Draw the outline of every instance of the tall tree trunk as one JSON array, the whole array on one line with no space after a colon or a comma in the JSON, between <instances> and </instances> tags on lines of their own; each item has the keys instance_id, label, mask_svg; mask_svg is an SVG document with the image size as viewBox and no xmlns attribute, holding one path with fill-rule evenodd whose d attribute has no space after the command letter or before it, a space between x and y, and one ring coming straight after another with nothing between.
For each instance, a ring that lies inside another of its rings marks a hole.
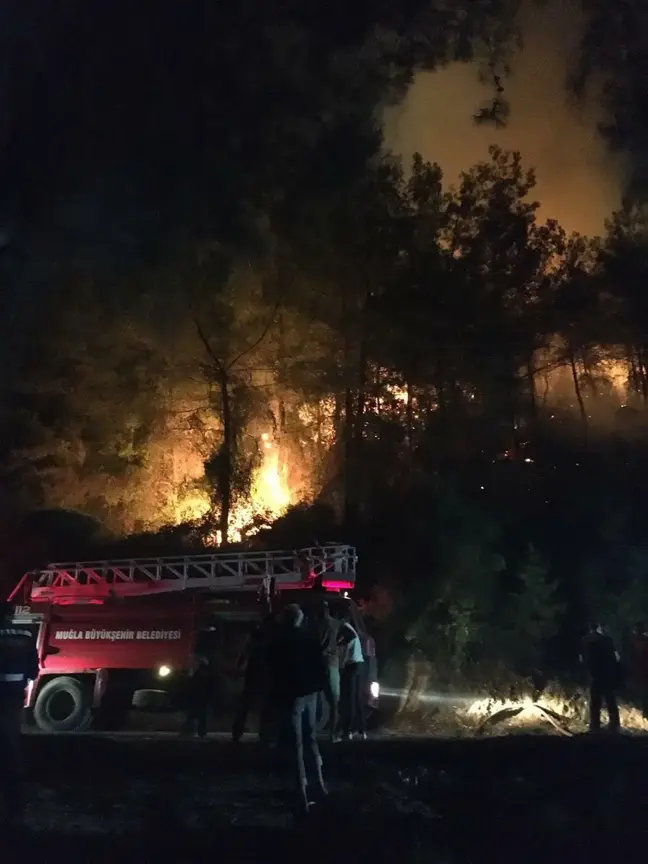
<instances>
[{"instance_id":1,"label":"tall tree trunk","mask_svg":"<svg viewBox=\"0 0 648 864\"><path fill-rule=\"evenodd\" d=\"M531 415L534 420L537 418L536 381L535 380L536 376L535 367L533 356L531 356L527 362L526 370L526 374L529 390L529 402Z\"/></svg>"},{"instance_id":2,"label":"tall tree trunk","mask_svg":"<svg viewBox=\"0 0 648 864\"><path fill-rule=\"evenodd\" d=\"M282 386L287 379L287 370L286 363L287 357L285 331L285 324L283 311L279 311L276 326L278 346L277 353L277 371L279 379L279 385ZM279 396L277 400L278 404L277 417L277 428L278 438L281 440L285 434L286 428L286 411L284 399Z\"/></svg>"},{"instance_id":3,"label":"tall tree trunk","mask_svg":"<svg viewBox=\"0 0 648 864\"><path fill-rule=\"evenodd\" d=\"M376 396L376 414L379 419L382 415L383 402L382 393L382 370L379 365L375 368L374 385L374 389Z\"/></svg>"},{"instance_id":4,"label":"tall tree trunk","mask_svg":"<svg viewBox=\"0 0 648 864\"><path fill-rule=\"evenodd\" d=\"M409 379L406 384L406 441L408 450L411 452L413 444L413 408L414 392L413 385Z\"/></svg>"},{"instance_id":5,"label":"tall tree trunk","mask_svg":"<svg viewBox=\"0 0 648 864\"><path fill-rule=\"evenodd\" d=\"M643 383L643 377L637 358L636 351L632 345L627 345L627 355L630 368L630 388L634 394L638 394L644 390Z\"/></svg>"},{"instance_id":6,"label":"tall tree trunk","mask_svg":"<svg viewBox=\"0 0 648 864\"><path fill-rule=\"evenodd\" d=\"M588 432L588 420L586 408L584 402L578 374L574 351L570 343L568 348L570 365L576 398L578 403L583 429L584 438L587 438Z\"/></svg>"},{"instance_id":7,"label":"tall tree trunk","mask_svg":"<svg viewBox=\"0 0 648 864\"><path fill-rule=\"evenodd\" d=\"M438 423L439 445L436 457L438 464L443 464L449 455L450 427L448 415L449 404L448 400L445 355L442 348L437 348L436 359L436 377L435 386L438 411L432 413L428 420Z\"/></svg>"},{"instance_id":8,"label":"tall tree trunk","mask_svg":"<svg viewBox=\"0 0 648 864\"><path fill-rule=\"evenodd\" d=\"M641 386L642 394L644 401L648 401L648 372L646 360L646 351L644 347L638 352L639 356L639 363Z\"/></svg>"},{"instance_id":9,"label":"tall tree trunk","mask_svg":"<svg viewBox=\"0 0 648 864\"><path fill-rule=\"evenodd\" d=\"M581 351L581 359L586 379L592 394L595 398L599 395L594 375L593 375L587 354L587 351L583 348Z\"/></svg>"},{"instance_id":10,"label":"tall tree trunk","mask_svg":"<svg viewBox=\"0 0 648 864\"><path fill-rule=\"evenodd\" d=\"M228 372L224 366L218 372L218 380L221 398L223 431L223 439L219 454L219 467L217 478L220 503L220 521L221 543L224 544L228 542L229 525L232 502L232 472L234 457L233 451L234 439L233 419Z\"/></svg>"},{"instance_id":11,"label":"tall tree trunk","mask_svg":"<svg viewBox=\"0 0 648 864\"><path fill-rule=\"evenodd\" d=\"M355 464L354 455L354 395L352 387L347 386L345 390L344 423L344 521L348 524L354 521L355 513L356 491L354 473Z\"/></svg>"},{"instance_id":12,"label":"tall tree trunk","mask_svg":"<svg viewBox=\"0 0 648 864\"><path fill-rule=\"evenodd\" d=\"M364 421L366 405L367 367L366 345L363 338L360 347L360 353L358 365L358 386L356 410L356 415L354 419L354 472L357 476L361 471L364 442Z\"/></svg>"},{"instance_id":13,"label":"tall tree trunk","mask_svg":"<svg viewBox=\"0 0 648 864\"><path fill-rule=\"evenodd\" d=\"M354 425L355 403L353 386L357 368L354 362L354 354L352 340L352 320L355 324L357 309L351 306L347 292L344 292L342 302L342 312L344 344L343 348L344 390L343 473L343 519L346 524L352 524L355 520L355 504L357 499L355 484L355 462L354 455L355 444Z\"/></svg>"}]
</instances>

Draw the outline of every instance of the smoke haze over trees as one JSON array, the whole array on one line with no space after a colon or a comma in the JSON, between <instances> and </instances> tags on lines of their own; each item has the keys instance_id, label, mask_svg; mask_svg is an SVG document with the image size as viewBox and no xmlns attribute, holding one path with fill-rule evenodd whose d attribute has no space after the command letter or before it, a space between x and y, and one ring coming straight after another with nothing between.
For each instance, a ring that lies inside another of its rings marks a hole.
<instances>
[{"instance_id":1,"label":"smoke haze over trees","mask_svg":"<svg viewBox=\"0 0 648 864\"><path fill-rule=\"evenodd\" d=\"M359 545L367 584L379 578L398 593L410 637L466 663L481 642L509 655L524 620L536 647L519 659L524 671L542 661L544 647L570 635L596 609L621 628L647 612L648 549L643 534L648 384L648 313L642 291L648 275L648 234L643 199L646 80L636 62L644 36L638 23L628 52L620 35L604 55L592 46L600 29L641 21L641 3L584 3L583 50L573 69L601 89L594 117L606 124L590 151L608 170L581 175L598 187L580 200L534 200L564 182L538 149L511 140L522 94L504 74L515 53L515 1L339 4L179 3L67 3L24 1L3 6L5 129L0 145L1 187L3 490L5 524L41 510L68 510L92 518L114 537L190 524L205 543L242 539L299 504L272 529L291 546L335 530ZM480 140L505 143L448 170L405 148L402 164L384 145L382 119L427 77L427 86L443 90L457 71L485 78L484 93L456 104L468 120L481 109ZM600 239L571 234L611 201ZM628 182L623 208L617 191L622 163ZM450 62L473 63L436 73ZM611 143L624 155L603 156Z\"/></svg>"},{"instance_id":2,"label":"smoke haze over trees","mask_svg":"<svg viewBox=\"0 0 648 864\"><path fill-rule=\"evenodd\" d=\"M523 3L519 17L522 45L511 61L511 75L504 85L511 110L506 126L498 129L476 124L466 106L479 106L489 98L490 81L480 81L473 65L458 63L436 72L419 72L403 102L385 112L386 143L408 161L416 150L442 166L449 182L455 182L464 168L485 158L490 143L521 151L525 163L533 166L537 174L536 192L542 217L557 218L566 230L589 234L603 233L605 219L619 207L630 167L628 159L622 153L613 153L596 129L606 116L596 90L583 93L580 99L566 89L566 82L572 70L586 23L577 0L554 0L548 4Z\"/></svg>"}]
</instances>

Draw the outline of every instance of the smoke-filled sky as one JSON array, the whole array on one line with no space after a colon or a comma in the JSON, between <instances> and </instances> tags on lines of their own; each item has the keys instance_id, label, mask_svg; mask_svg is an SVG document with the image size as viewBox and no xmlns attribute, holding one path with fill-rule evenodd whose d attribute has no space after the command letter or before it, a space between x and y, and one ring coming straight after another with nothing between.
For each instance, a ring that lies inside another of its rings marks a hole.
<instances>
[{"instance_id":1,"label":"smoke-filled sky","mask_svg":"<svg viewBox=\"0 0 648 864\"><path fill-rule=\"evenodd\" d=\"M520 149L525 164L537 170L535 197L541 203L540 218L557 218L566 230L595 235L602 232L604 220L620 203L622 180L622 164L608 153L596 130L599 113L595 104L578 107L566 92L565 81L570 62L576 57L581 24L574 0L553 0L541 8L528 4L521 17L524 46L513 62L513 74L506 84L506 94L512 108L507 128L499 130L491 126L476 126L472 119L474 113L493 91L480 83L475 65L455 64L436 73L422 73L417 76L403 104L386 112L385 121L386 145L409 161L414 151L440 164L449 183L455 183L461 171L486 158L488 146L494 142L507 149Z\"/></svg>"}]
</instances>

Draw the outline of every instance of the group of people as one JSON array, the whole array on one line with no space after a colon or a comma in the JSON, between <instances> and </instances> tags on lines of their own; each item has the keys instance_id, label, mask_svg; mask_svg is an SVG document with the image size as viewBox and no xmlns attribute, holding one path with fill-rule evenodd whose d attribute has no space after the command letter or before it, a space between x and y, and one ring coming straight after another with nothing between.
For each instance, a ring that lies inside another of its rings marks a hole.
<instances>
[{"instance_id":1,"label":"group of people","mask_svg":"<svg viewBox=\"0 0 648 864\"><path fill-rule=\"evenodd\" d=\"M326 600L321 599L308 619L300 605L290 603L279 615L270 615L252 632L248 648L243 690L238 703L232 731L233 742L241 741L251 709L258 710L260 742L269 746L286 747L294 766L298 810L305 812L327 795L317 737L318 720L324 707L328 709L328 731L332 742L355 737L366 738L366 703L371 681L375 679L375 645L348 606L342 614L333 615ZM38 657L31 632L12 625L12 608L6 603L0 609L0 783L4 822L17 818L21 810L20 777L20 728L25 686L38 675ZM636 625L623 663L612 639L599 623L592 623L583 641L581 659L590 675L590 729L600 730L602 705L607 708L610 729L617 730L620 726L618 695L624 682L633 691L630 695L648 720L648 632L642 623ZM197 646L188 697L186 722L183 731L206 735L208 710L213 694L213 678L208 653Z\"/></svg>"},{"instance_id":2,"label":"group of people","mask_svg":"<svg viewBox=\"0 0 648 864\"><path fill-rule=\"evenodd\" d=\"M608 728L612 731L617 731L620 727L620 719L618 701L618 693L624 687L643 713L644 718L648 719L648 633L643 623L636 624L623 660L612 639L605 631L601 623L593 622L583 641L581 657L589 676L589 723L591 731L598 731L601 727L601 710L604 704L608 713Z\"/></svg>"},{"instance_id":3,"label":"group of people","mask_svg":"<svg viewBox=\"0 0 648 864\"><path fill-rule=\"evenodd\" d=\"M322 759L317 740L318 717L325 704L329 712L329 734L332 741L359 736L366 739L366 720L365 707L370 660L375 654L372 641L357 624L352 622L350 613L343 617L332 616L327 601L322 600L308 620L298 604L287 605L279 616L269 616L253 633L250 640L244 683L232 730L233 741L238 744L244 733L248 715L253 708L258 708L260 741L269 746L286 747L294 761L298 809L305 812L327 794L322 773Z\"/></svg>"}]
</instances>

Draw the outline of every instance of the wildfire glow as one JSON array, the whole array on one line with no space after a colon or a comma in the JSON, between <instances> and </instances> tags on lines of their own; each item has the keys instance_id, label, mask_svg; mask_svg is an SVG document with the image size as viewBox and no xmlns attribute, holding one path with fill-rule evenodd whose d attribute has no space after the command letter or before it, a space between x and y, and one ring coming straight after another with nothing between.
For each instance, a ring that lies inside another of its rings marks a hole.
<instances>
[{"instance_id":1,"label":"wildfire glow","mask_svg":"<svg viewBox=\"0 0 648 864\"><path fill-rule=\"evenodd\" d=\"M484 698L476 700L469 705L466 711L467 716L484 719L504 710L521 708L522 712L510 721L514 724L537 722L543 715L537 704L531 697L527 696L517 700L506 699L502 700ZM565 702L554 697L547 697L542 700L543 705L561 716L565 714Z\"/></svg>"},{"instance_id":2,"label":"wildfire glow","mask_svg":"<svg viewBox=\"0 0 648 864\"><path fill-rule=\"evenodd\" d=\"M278 448L264 435L262 439L264 444L263 459L253 478L249 502L236 504L231 514L229 530L229 542L238 542L257 533L258 529L252 524L255 517L260 515L269 520L275 520L284 514L293 502L287 479L286 465L282 467ZM216 532L216 543L221 544L220 532Z\"/></svg>"},{"instance_id":3,"label":"wildfire glow","mask_svg":"<svg viewBox=\"0 0 648 864\"><path fill-rule=\"evenodd\" d=\"M548 722L564 734L574 734L586 731L588 724L588 701L586 692L582 691L569 697L557 690L547 691L535 698L529 694L522 694L517 698L503 698L421 690L417 687L398 690L382 687L381 698L397 698L403 703L399 712L400 718L398 722L411 732L411 718L401 712L414 708L424 713L428 707L434 706L435 711L434 720L435 728L439 729L439 722L447 724L447 728L458 722L461 728L474 731L483 728L491 717L495 721L492 731L498 730L495 734L505 734L508 728L521 727L527 729L544 727ZM636 707L626 703L620 703L619 710L622 729L634 732L648 732L648 721ZM519 712L512 716L501 717L501 725L496 723L498 713L509 710ZM421 732L425 727L425 720L417 717L417 727ZM602 716L604 726L608 716L604 709ZM440 716L439 709L445 709Z\"/></svg>"},{"instance_id":4,"label":"wildfire glow","mask_svg":"<svg viewBox=\"0 0 648 864\"><path fill-rule=\"evenodd\" d=\"M534 725L545 719L541 707L547 708L577 731L586 722L586 698L584 694L577 709L573 702L563 698L556 694L543 694L537 703L529 696L514 700L509 699L503 700L484 698L475 700L468 705L464 715L477 720L484 720L502 710L522 708L521 712L514 717L508 720L509 725L518 726ZM619 709L622 727L634 731L648 731L648 721L636 707L621 703ZM607 716L604 710L603 717Z\"/></svg>"},{"instance_id":5,"label":"wildfire glow","mask_svg":"<svg viewBox=\"0 0 648 864\"><path fill-rule=\"evenodd\" d=\"M271 521L283 515L290 506L300 501L310 500L319 492L318 471L335 441L336 431L336 399L329 397L307 403L300 402L293 406L301 428L295 440L283 438L279 442L270 431L256 432L261 462L253 477L249 499L235 502L230 515L229 540L237 543L259 531L254 519ZM615 353L610 349L611 356L601 356L601 352L593 352L595 357L587 368L580 359L575 363L582 396L587 404L588 417L595 416L597 422L603 422L606 410L611 417L613 407L627 404L631 396L629 392L630 365L627 361L613 358ZM565 362L556 362L560 347L557 343L552 349L539 352L536 358L535 393L538 403L578 411L572 368ZM200 520L209 514L212 504L207 491L194 489L206 454L198 453L194 459L199 465L190 472L184 471L181 457L176 458L180 467L174 468L176 488L180 488L183 475L194 488L178 494L172 510L175 524ZM378 370L383 381L380 398L365 407L367 412L406 412L411 395L406 388L385 382L395 379L389 369ZM410 420L419 421L418 398L414 393ZM215 532L209 540L214 545L221 544L220 532ZM426 395L428 410L435 407L434 395ZM184 442L179 441L173 450L182 455ZM468 399L475 400L478 396L467 389L463 391ZM621 356L620 347L615 355Z\"/></svg>"},{"instance_id":6,"label":"wildfire glow","mask_svg":"<svg viewBox=\"0 0 648 864\"><path fill-rule=\"evenodd\" d=\"M238 542L257 533L258 528L253 524L255 517L261 516L270 521L274 520L282 516L294 501L288 481L286 464L282 464L280 451L267 432L261 436L262 448L262 461L253 476L249 501L235 503L230 515L229 534L229 542ZM208 493L205 491L193 493L186 497L177 507L176 516L177 522L197 520L206 516L209 512L211 505ZM213 545L220 545L222 532L218 531L207 540Z\"/></svg>"}]
</instances>

